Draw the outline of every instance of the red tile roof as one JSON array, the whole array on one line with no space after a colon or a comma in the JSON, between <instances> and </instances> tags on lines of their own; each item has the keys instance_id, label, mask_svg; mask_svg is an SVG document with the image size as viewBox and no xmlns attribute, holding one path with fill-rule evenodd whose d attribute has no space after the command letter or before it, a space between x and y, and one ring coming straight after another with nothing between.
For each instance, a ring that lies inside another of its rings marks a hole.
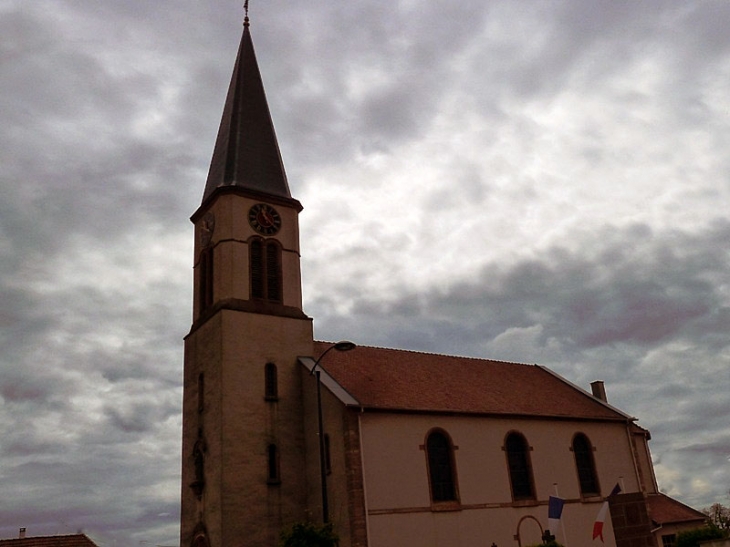
<instances>
[{"instance_id":1,"label":"red tile roof","mask_svg":"<svg viewBox=\"0 0 730 547\"><path fill-rule=\"evenodd\" d=\"M627 416L596 399L543 367L537 366L482 359L431 354L402 350L360 346L348 352L330 351L319 365L365 408L405 411L515 415L625 421ZM320 356L332 343L315 342L315 357Z\"/></svg>"},{"instance_id":2,"label":"red tile roof","mask_svg":"<svg viewBox=\"0 0 730 547\"><path fill-rule=\"evenodd\" d=\"M650 519L657 525L686 522L698 522L698 524L707 520L707 516L700 512L670 497L663 494L657 494L647 496L647 502Z\"/></svg>"},{"instance_id":3,"label":"red tile roof","mask_svg":"<svg viewBox=\"0 0 730 547\"><path fill-rule=\"evenodd\" d=\"M84 534L75 534L71 535L64 535L46 536L30 537L11 539L0 540L0 547L96 547L98 546Z\"/></svg>"}]
</instances>

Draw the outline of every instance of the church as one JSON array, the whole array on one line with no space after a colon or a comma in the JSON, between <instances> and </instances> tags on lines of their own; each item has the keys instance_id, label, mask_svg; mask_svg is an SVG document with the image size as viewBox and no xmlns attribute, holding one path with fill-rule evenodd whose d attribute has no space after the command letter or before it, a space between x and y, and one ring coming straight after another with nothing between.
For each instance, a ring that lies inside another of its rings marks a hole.
<instances>
[{"instance_id":1,"label":"church","mask_svg":"<svg viewBox=\"0 0 730 547\"><path fill-rule=\"evenodd\" d=\"M588 392L542 366L363 346L347 341L328 343L313 340L313 320L303 312L298 217L303 205L291 195L246 17L201 204L194 214L194 294L192 326L185 340L183 413L181 547L276 547L282 530L296 522L331 523L343 547L521 547L537 544L552 534L562 545L620 547L672 545L651 505L672 508L676 523L684 519L702 523L701 514L659 493L648 446L649 432L637 425L636 419L609 404L603 382L594 382Z\"/></svg>"}]
</instances>

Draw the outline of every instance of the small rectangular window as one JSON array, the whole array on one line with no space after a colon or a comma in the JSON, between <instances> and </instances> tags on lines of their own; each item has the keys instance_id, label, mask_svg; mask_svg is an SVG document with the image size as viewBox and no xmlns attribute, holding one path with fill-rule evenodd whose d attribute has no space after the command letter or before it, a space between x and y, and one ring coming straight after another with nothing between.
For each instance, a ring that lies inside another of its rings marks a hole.
<instances>
[{"instance_id":1,"label":"small rectangular window","mask_svg":"<svg viewBox=\"0 0 730 547\"><path fill-rule=\"evenodd\" d=\"M272 363L267 363L265 366L265 399L268 401L274 401L278 400L278 378L276 365Z\"/></svg>"},{"instance_id":2,"label":"small rectangular window","mask_svg":"<svg viewBox=\"0 0 730 547\"><path fill-rule=\"evenodd\" d=\"M270 444L267 449L268 483L271 484L280 484L281 480L280 479L279 454L278 447L274 444Z\"/></svg>"},{"instance_id":3,"label":"small rectangular window","mask_svg":"<svg viewBox=\"0 0 730 547\"><path fill-rule=\"evenodd\" d=\"M331 462L330 441L330 437L328 433L324 435L325 459L325 470L327 474L331 474L332 470Z\"/></svg>"},{"instance_id":4,"label":"small rectangular window","mask_svg":"<svg viewBox=\"0 0 730 547\"><path fill-rule=\"evenodd\" d=\"M204 373L201 372L198 377L198 412L202 412L204 409Z\"/></svg>"},{"instance_id":5,"label":"small rectangular window","mask_svg":"<svg viewBox=\"0 0 730 547\"><path fill-rule=\"evenodd\" d=\"M214 291L213 282L213 248L211 247L202 250L200 258L199 285L199 295L201 312L213 304Z\"/></svg>"}]
</instances>

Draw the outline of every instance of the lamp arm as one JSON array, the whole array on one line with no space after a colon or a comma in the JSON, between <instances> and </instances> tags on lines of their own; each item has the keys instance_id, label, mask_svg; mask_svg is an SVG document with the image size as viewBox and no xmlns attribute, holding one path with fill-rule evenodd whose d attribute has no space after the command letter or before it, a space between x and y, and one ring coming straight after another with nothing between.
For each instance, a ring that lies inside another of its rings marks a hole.
<instances>
[{"instance_id":1,"label":"lamp arm","mask_svg":"<svg viewBox=\"0 0 730 547\"><path fill-rule=\"evenodd\" d=\"M314 374L315 370L322 360L331 350L335 349L336 345L332 345L326 349L319 357L310 371L310 376Z\"/></svg>"}]
</instances>

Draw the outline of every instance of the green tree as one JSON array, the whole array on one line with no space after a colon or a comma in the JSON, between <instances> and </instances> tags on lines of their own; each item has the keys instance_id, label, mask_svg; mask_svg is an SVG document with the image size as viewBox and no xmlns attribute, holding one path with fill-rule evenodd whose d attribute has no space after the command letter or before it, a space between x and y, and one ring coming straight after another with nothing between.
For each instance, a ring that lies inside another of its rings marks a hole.
<instances>
[{"instance_id":1,"label":"green tree","mask_svg":"<svg viewBox=\"0 0 730 547\"><path fill-rule=\"evenodd\" d=\"M339 539L337 535L334 531L331 523L320 525L308 522L297 523L281 532L280 547L337 547Z\"/></svg>"},{"instance_id":2,"label":"green tree","mask_svg":"<svg viewBox=\"0 0 730 547\"><path fill-rule=\"evenodd\" d=\"M692 530L684 531L677 534L676 547L699 547L701 541L713 539L721 539L725 537L725 533L716 526L711 524L706 526Z\"/></svg>"}]
</instances>

